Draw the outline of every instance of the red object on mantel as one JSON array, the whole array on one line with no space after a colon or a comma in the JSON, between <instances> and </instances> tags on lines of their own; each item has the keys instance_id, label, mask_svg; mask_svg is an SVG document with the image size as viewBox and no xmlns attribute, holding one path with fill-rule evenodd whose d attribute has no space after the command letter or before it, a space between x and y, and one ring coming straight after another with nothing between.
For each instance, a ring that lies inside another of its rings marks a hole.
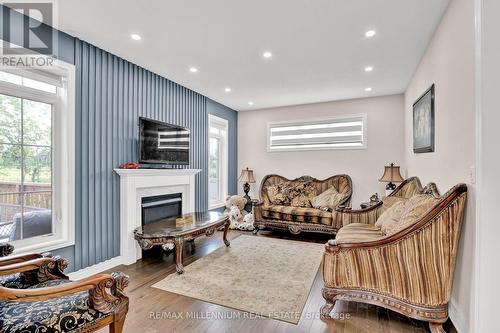
<instances>
[{"instance_id":1,"label":"red object on mantel","mask_svg":"<svg viewBox=\"0 0 500 333\"><path fill-rule=\"evenodd\" d=\"M118 167L121 169L138 169L140 168L140 164L136 163L125 163L127 164L122 164Z\"/></svg>"}]
</instances>

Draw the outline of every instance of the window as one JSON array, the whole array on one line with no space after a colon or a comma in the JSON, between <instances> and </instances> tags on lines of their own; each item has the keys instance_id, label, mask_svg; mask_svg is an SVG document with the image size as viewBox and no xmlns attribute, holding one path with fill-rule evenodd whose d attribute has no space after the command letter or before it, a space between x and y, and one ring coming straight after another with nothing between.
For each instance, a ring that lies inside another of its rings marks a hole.
<instances>
[{"instance_id":1,"label":"window","mask_svg":"<svg viewBox=\"0 0 500 333\"><path fill-rule=\"evenodd\" d=\"M366 132L366 127L367 119L366 115L355 115L351 116L324 119L311 120L288 122L274 122L268 124L268 152L282 151L316 150L333 149L363 149L367 147Z\"/></svg>"},{"instance_id":2,"label":"window","mask_svg":"<svg viewBox=\"0 0 500 333\"><path fill-rule=\"evenodd\" d=\"M228 180L228 142L227 138L228 128L228 124L227 120L211 115L209 115L209 199L209 206L211 209L224 206L227 194Z\"/></svg>"},{"instance_id":3,"label":"window","mask_svg":"<svg viewBox=\"0 0 500 333\"><path fill-rule=\"evenodd\" d=\"M41 70L37 69L18 69L0 72L0 242L8 241L14 244L18 252L37 250L45 251L74 244L74 70L74 66L59 62L53 68Z\"/></svg>"}]
</instances>

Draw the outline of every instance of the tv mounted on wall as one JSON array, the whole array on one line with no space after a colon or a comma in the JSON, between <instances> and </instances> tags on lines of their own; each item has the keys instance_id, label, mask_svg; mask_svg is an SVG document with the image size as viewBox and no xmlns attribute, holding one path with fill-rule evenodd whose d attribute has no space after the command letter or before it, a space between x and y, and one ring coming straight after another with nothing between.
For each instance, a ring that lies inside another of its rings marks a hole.
<instances>
[{"instance_id":1,"label":"tv mounted on wall","mask_svg":"<svg viewBox=\"0 0 500 333\"><path fill-rule=\"evenodd\" d=\"M187 128L141 117L139 119L139 163L149 163L175 165L189 165L190 139L190 130Z\"/></svg>"}]
</instances>

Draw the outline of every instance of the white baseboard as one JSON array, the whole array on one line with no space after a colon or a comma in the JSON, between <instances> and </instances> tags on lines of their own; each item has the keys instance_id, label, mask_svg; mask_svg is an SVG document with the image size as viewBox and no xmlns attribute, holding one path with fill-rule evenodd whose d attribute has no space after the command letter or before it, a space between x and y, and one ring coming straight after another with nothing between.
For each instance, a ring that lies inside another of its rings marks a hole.
<instances>
[{"instance_id":1,"label":"white baseboard","mask_svg":"<svg viewBox=\"0 0 500 333\"><path fill-rule=\"evenodd\" d=\"M67 274L71 280L77 280L96 274L110 269L119 265L123 264L123 257L119 256L105 261L74 272Z\"/></svg>"},{"instance_id":2,"label":"white baseboard","mask_svg":"<svg viewBox=\"0 0 500 333\"><path fill-rule=\"evenodd\" d=\"M458 333L468 333L468 328L463 314L459 309L454 303L451 299L449 305L449 315L452 322Z\"/></svg>"}]
</instances>

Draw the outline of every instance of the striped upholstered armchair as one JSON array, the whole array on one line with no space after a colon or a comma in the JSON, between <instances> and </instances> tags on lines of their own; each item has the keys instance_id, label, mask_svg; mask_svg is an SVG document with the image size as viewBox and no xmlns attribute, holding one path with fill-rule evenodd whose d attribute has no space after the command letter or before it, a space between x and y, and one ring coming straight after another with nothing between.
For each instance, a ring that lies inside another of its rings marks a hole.
<instances>
[{"instance_id":1,"label":"striped upholstered armchair","mask_svg":"<svg viewBox=\"0 0 500 333\"><path fill-rule=\"evenodd\" d=\"M432 182L423 189L418 178L411 178L402 183L389 199L377 206L361 210L344 211L344 227L340 229L335 240L330 240L326 245L323 261L323 277L324 281L323 296L327 301L321 310L322 317L328 317L338 299L373 304L387 308L413 318L429 322L430 332L444 332L442 325L448 318L448 305L450 297L456 257L467 193L467 187L463 184L456 185L441 197ZM398 219L387 216L402 208ZM387 223L385 228L379 222Z\"/></svg>"}]
</instances>

